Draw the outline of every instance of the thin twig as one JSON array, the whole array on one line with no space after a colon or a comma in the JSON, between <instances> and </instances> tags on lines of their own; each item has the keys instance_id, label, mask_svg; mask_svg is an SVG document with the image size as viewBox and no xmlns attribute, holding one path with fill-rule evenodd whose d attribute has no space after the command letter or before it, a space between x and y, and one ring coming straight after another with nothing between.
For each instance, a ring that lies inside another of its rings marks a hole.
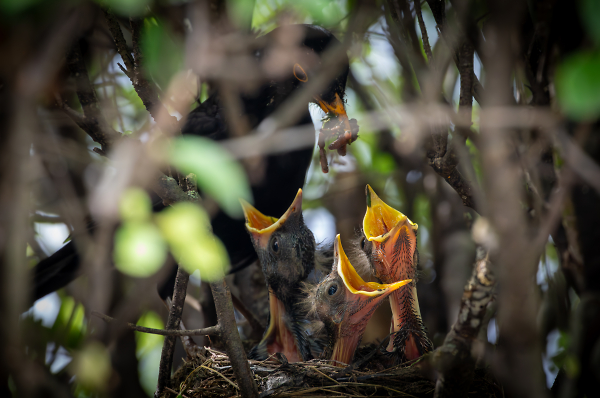
<instances>
[{"instance_id":1,"label":"thin twig","mask_svg":"<svg viewBox=\"0 0 600 398\"><path fill-rule=\"evenodd\" d=\"M421 34L423 45L424 50L427 56L427 59L430 64L433 59L432 52L429 41L427 30L423 19L421 5L419 0L415 0L414 3L415 10L417 17Z\"/></svg>"},{"instance_id":2,"label":"thin twig","mask_svg":"<svg viewBox=\"0 0 600 398\"><path fill-rule=\"evenodd\" d=\"M175 330L159 329L145 327L130 323L126 323L127 327L135 331L165 336L207 336L205 335L213 336L217 336L220 334L220 330L218 326L213 326L201 329ZM105 314L103 314L92 310L91 314L103 320L108 323L115 322L113 321L121 322Z\"/></svg>"}]
</instances>

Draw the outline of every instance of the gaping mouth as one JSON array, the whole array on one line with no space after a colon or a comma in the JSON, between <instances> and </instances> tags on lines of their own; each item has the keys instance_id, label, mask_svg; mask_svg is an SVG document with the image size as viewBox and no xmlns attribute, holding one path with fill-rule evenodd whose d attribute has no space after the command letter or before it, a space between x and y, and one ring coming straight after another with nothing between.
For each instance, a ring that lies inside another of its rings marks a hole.
<instances>
[{"instance_id":1,"label":"gaping mouth","mask_svg":"<svg viewBox=\"0 0 600 398\"><path fill-rule=\"evenodd\" d=\"M367 206L367 211L363 220L363 229L365 236L369 241L384 242L389 238L391 231L397 227L400 228L405 225L414 231L418 230L418 225L407 218L408 217L388 205L380 199L369 185L366 186Z\"/></svg>"},{"instance_id":2,"label":"gaping mouth","mask_svg":"<svg viewBox=\"0 0 600 398\"><path fill-rule=\"evenodd\" d=\"M266 243L273 232L286 222L291 215L302 210L302 189L299 189L295 199L287 210L279 219L271 216L264 215L249 203L242 199L240 200L244 213L246 221L246 228L259 242Z\"/></svg>"},{"instance_id":3,"label":"gaping mouth","mask_svg":"<svg viewBox=\"0 0 600 398\"><path fill-rule=\"evenodd\" d=\"M341 244L340 235L338 234L335 241L334 248L334 255L337 261L337 270L338 274L342 279L347 290L354 295L357 295L365 297L377 297L386 293L390 293L398 288L411 282L411 280L398 281L390 284L382 284L374 282L367 282L362 279L348 259Z\"/></svg>"},{"instance_id":4,"label":"gaping mouth","mask_svg":"<svg viewBox=\"0 0 600 398\"><path fill-rule=\"evenodd\" d=\"M337 327L337 334L338 338L334 346L331 359L347 364L351 362L355 351L360 341L369 319L375 310L390 293L413 281L409 279L388 284L381 284L373 282L365 282L356 271L345 254L340 241L340 235L337 235L334 245L335 264L334 265L346 288L344 300L347 304L345 308L346 313Z\"/></svg>"}]
</instances>

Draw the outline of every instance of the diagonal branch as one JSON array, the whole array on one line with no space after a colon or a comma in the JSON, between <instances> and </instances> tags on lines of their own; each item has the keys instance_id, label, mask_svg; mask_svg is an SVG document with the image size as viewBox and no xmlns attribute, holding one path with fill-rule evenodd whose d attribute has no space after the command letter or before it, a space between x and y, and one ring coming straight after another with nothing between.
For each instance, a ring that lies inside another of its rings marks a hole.
<instances>
[{"instance_id":1,"label":"diagonal branch","mask_svg":"<svg viewBox=\"0 0 600 398\"><path fill-rule=\"evenodd\" d=\"M471 353L472 345L477 339L479 331L484 326L484 318L488 304L492 301L496 280L486 252L482 248L478 248L476 261L474 265L471 277L464 289L458 318L446 337L443 345L434 353L434 362L439 373L435 389L434 398L461 396L467 396L473 377L475 362Z\"/></svg>"},{"instance_id":2,"label":"diagonal branch","mask_svg":"<svg viewBox=\"0 0 600 398\"><path fill-rule=\"evenodd\" d=\"M107 23L115 44L117 50L125 64L125 67L119 65L124 73L129 77L136 92L142 101L146 109L155 120L158 120L159 112L164 106L159 99L158 95L152 83L145 76L143 68L143 59L142 52L140 48L141 42L141 33L143 25L142 21L132 19L130 22L132 31L133 51L133 56L128 48L121 29L119 22L116 18L110 11L105 9L104 11ZM176 117L170 116L169 120L174 126L177 122Z\"/></svg>"},{"instance_id":3,"label":"diagonal branch","mask_svg":"<svg viewBox=\"0 0 600 398\"><path fill-rule=\"evenodd\" d=\"M105 154L110 148L110 147L121 135L110 126L102 115L97 106L98 101L88 75L87 69L80 50L79 44L75 44L67 55L66 61L69 70L76 83L76 93L83 111L83 116L72 109L59 98L58 104L75 123L87 133L93 140L101 145L101 151Z\"/></svg>"},{"instance_id":4,"label":"diagonal branch","mask_svg":"<svg viewBox=\"0 0 600 398\"><path fill-rule=\"evenodd\" d=\"M414 1L414 6L420 29L422 38L423 46L425 53L426 53L428 62L432 63L433 57L431 47L429 41L427 30L423 19L421 5L420 0Z\"/></svg>"}]
</instances>

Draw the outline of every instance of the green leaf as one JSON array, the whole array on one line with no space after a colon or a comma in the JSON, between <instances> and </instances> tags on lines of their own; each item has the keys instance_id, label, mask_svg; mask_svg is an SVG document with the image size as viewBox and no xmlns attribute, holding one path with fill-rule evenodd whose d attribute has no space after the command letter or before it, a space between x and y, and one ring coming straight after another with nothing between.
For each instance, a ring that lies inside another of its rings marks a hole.
<instances>
[{"instance_id":1,"label":"green leaf","mask_svg":"<svg viewBox=\"0 0 600 398\"><path fill-rule=\"evenodd\" d=\"M86 389L94 391L100 390L101 391L107 389L107 383L112 371L110 355L105 346L98 342L92 342L74 356L73 362L70 366L71 372L76 375L78 383Z\"/></svg>"},{"instance_id":2,"label":"green leaf","mask_svg":"<svg viewBox=\"0 0 600 398\"><path fill-rule=\"evenodd\" d=\"M591 37L595 41L596 45L600 45L600 2L597 0L583 0L579 2L580 4L580 11L583 24Z\"/></svg>"},{"instance_id":3,"label":"green leaf","mask_svg":"<svg viewBox=\"0 0 600 398\"><path fill-rule=\"evenodd\" d=\"M120 200L119 208L122 219L126 221L144 221L149 220L152 210L152 204L150 199L146 192L139 188L128 188L123 194Z\"/></svg>"},{"instance_id":4,"label":"green leaf","mask_svg":"<svg viewBox=\"0 0 600 398\"><path fill-rule=\"evenodd\" d=\"M560 104L567 115L577 120L588 120L600 116L600 72L600 52L578 52L568 58L561 64L557 70L555 79L557 92L557 97Z\"/></svg>"},{"instance_id":5,"label":"green leaf","mask_svg":"<svg viewBox=\"0 0 600 398\"><path fill-rule=\"evenodd\" d=\"M151 3L151 0L97 0L100 4L110 9L117 14L125 16L138 16L142 14L147 6Z\"/></svg>"},{"instance_id":6,"label":"green leaf","mask_svg":"<svg viewBox=\"0 0 600 398\"><path fill-rule=\"evenodd\" d=\"M115 235L115 246L113 255L116 268L123 273L136 277L147 277L158 271L164 263L166 258L166 244L159 230L154 224L147 222L131 221L127 221L118 229Z\"/></svg>"},{"instance_id":7,"label":"green leaf","mask_svg":"<svg viewBox=\"0 0 600 398\"><path fill-rule=\"evenodd\" d=\"M164 339L164 336L140 332L135 332L136 345L137 345L136 353L139 358L145 355L156 347L162 347ZM160 316L155 311L146 311L140 318L137 323L137 325L150 328L159 329L164 329L164 324Z\"/></svg>"},{"instance_id":8,"label":"green leaf","mask_svg":"<svg viewBox=\"0 0 600 398\"><path fill-rule=\"evenodd\" d=\"M144 20L144 28L141 41L142 49L145 59L146 67L153 80L165 91L171 79L174 74L183 68L183 56L184 58L183 43L179 40L161 23L153 18Z\"/></svg>"},{"instance_id":9,"label":"green leaf","mask_svg":"<svg viewBox=\"0 0 600 398\"><path fill-rule=\"evenodd\" d=\"M186 174L193 173L197 176L198 185L201 190L215 199L226 213L233 217L241 217L243 213L239 201L239 197L252 202L250 188L244 171L241 165L232 158L230 154L214 141L206 138L190 136L176 138L173 142L170 153L170 160L173 165Z\"/></svg>"},{"instance_id":10,"label":"green leaf","mask_svg":"<svg viewBox=\"0 0 600 398\"><path fill-rule=\"evenodd\" d=\"M156 216L157 222L170 246L172 253L178 262L190 274L198 270L203 281L209 282L221 279L224 277L229 266L229 259L225 248L221 241L210 232L210 225L208 215L198 206L191 203L178 203Z\"/></svg>"},{"instance_id":11,"label":"green leaf","mask_svg":"<svg viewBox=\"0 0 600 398\"><path fill-rule=\"evenodd\" d=\"M61 301L61 306L58 315L52 328L53 334L58 335L65 336L62 344L68 349L77 348L84 341L86 330L85 316L83 307L81 303L76 303L74 299L70 296L64 296Z\"/></svg>"},{"instance_id":12,"label":"green leaf","mask_svg":"<svg viewBox=\"0 0 600 398\"><path fill-rule=\"evenodd\" d=\"M238 28L248 30L251 28L252 19L255 2L254 0L227 0L227 8L229 12L231 18Z\"/></svg>"}]
</instances>

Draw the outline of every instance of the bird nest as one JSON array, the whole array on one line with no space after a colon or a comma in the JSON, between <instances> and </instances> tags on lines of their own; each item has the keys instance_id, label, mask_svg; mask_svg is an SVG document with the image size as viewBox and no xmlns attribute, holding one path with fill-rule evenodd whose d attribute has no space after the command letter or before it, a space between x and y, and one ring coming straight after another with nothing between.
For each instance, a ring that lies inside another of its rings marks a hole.
<instances>
[{"instance_id":1,"label":"bird nest","mask_svg":"<svg viewBox=\"0 0 600 398\"><path fill-rule=\"evenodd\" d=\"M347 367L336 367L330 360L313 360L305 362L288 363L284 356L274 355L263 361L249 361L261 397L301 397L334 396L373 397L381 396L418 397L433 397L435 385L435 376L427 356L409 363L386 368L382 364L381 358L367 354L363 358L372 357L363 361L357 352L359 366ZM225 353L207 347L205 354L185 361L172 377L172 385L163 393L162 398L171 398L177 395L185 398L208 397L233 397L241 395L229 359ZM503 397L502 391L500 386L485 368L477 368L469 392L470 396L483 397ZM366 346L360 349L363 354L378 348Z\"/></svg>"}]
</instances>

